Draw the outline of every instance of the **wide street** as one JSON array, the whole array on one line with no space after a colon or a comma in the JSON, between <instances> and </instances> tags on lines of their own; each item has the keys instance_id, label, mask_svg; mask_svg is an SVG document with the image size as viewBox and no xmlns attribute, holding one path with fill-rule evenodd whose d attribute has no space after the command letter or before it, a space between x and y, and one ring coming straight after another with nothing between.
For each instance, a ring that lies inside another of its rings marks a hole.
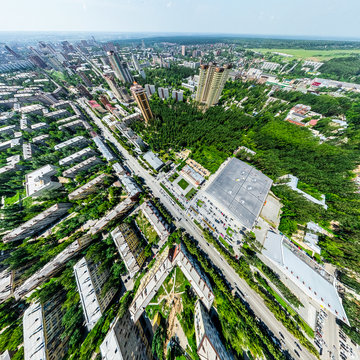
<instances>
[{"instance_id":1,"label":"wide street","mask_svg":"<svg viewBox=\"0 0 360 360\"><path fill-rule=\"evenodd\" d=\"M288 350L293 358L299 358L294 351L295 349L299 354L301 359L315 359L315 357L311 354L302 346L300 351L294 343L299 341L291 334L287 330L280 322L276 320L272 312L267 308L262 299L256 292L252 290L244 280L238 276L234 270L211 245L208 245L202 235L200 230L174 202L168 196L161 188L158 181L151 175L138 163L137 159L129 154L116 139L111 132L91 110L87 106L81 99L77 101L83 109L88 113L96 124L102 131L104 137L115 145L122 155L125 164L138 176L143 178L146 184L151 190L154 196L158 197L175 219L181 219L176 221L176 225L183 228L192 236L199 241L199 245L208 255L211 260L222 272L231 285L239 287L245 295L245 299L249 304L255 315L263 321L279 340L281 339L279 333L281 332L284 337L283 342L283 348Z\"/></svg>"}]
</instances>

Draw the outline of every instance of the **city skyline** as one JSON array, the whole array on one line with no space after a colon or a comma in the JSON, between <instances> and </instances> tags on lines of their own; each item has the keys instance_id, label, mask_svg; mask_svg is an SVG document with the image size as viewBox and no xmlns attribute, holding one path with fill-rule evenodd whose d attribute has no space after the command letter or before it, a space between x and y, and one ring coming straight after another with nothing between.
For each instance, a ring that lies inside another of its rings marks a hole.
<instances>
[{"instance_id":1,"label":"city skyline","mask_svg":"<svg viewBox=\"0 0 360 360\"><path fill-rule=\"evenodd\" d=\"M326 38L360 38L360 31L356 26L357 14L360 9L360 3L353 0L349 0L345 3L338 0L312 2L309 0L295 1L285 6L283 1L279 0L268 1L256 0L250 3L245 3L233 0L229 1L218 10L219 4L213 0L207 1L201 0L194 3L189 0L182 1L174 0L143 0L139 3L131 0L123 1L107 0L103 2L97 2L93 0L58 0L51 2L40 0L30 3L23 0L18 0L2 4L3 13L11 15L4 18L0 27L0 32L9 31L54 31L131 32L175 33L232 34L268 36L284 36Z\"/></svg>"}]
</instances>

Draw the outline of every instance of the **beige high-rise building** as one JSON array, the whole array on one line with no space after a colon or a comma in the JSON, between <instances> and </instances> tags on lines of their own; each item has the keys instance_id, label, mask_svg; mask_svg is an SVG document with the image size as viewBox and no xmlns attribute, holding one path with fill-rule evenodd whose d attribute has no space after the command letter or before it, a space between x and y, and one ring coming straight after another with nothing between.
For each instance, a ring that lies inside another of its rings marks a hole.
<instances>
[{"instance_id":1,"label":"beige high-rise building","mask_svg":"<svg viewBox=\"0 0 360 360\"><path fill-rule=\"evenodd\" d=\"M215 65L217 64L210 63L207 65L204 64L200 66L199 82L196 95L196 101L204 105L205 109L206 108L210 107L218 102L222 91L230 73L231 65L226 65L222 67Z\"/></svg>"},{"instance_id":2,"label":"beige high-rise building","mask_svg":"<svg viewBox=\"0 0 360 360\"><path fill-rule=\"evenodd\" d=\"M150 107L147 95L145 90L142 86L138 84L134 84L130 89L132 93L132 94L136 101L140 109L144 119L147 124L151 118L152 120L153 116L153 115Z\"/></svg>"},{"instance_id":3,"label":"beige high-rise building","mask_svg":"<svg viewBox=\"0 0 360 360\"><path fill-rule=\"evenodd\" d=\"M185 45L182 45L181 50L181 52L182 56L186 56L186 49Z\"/></svg>"}]
</instances>

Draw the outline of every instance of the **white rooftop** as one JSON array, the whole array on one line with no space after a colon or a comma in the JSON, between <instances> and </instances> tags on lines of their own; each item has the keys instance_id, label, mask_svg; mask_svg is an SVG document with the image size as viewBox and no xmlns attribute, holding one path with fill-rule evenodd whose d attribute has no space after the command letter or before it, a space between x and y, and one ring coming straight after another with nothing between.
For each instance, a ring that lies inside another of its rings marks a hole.
<instances>
[{"instance_id":1,"label":"white rooftop","mask_svg":"<svg viewBox=\"0 0 360 360\"><path fill-rule=\"evenodd\" d=\"M74 273L76 280L78 290L86 322L86 325L89 331L94 327L96 323L100 318L102 314L101 313L100 307L93 284L91 278L90 273L86 259L84 257L75 264L74 269Z\"/></svg>"},{"instance_id":2,"label":"white rooftop","mask_svg":"<svg viewBox=\"0 0 360 360\"><path fill-rule=\"evenodd\" d=\"M26 190L27 196L34 196L39 192L46 188L55 187L60 187L62 184L55 182L51 180L51 176L55 175L58 167L48 164L34 171L29 173L25 176L26 184Z\"/></svg>"},{"instance_id":3,"label":"white rooftop","mask_svg":"<svg viewBox=\"0 0 360 360\"><path fill-rule=\"evenodd\" d=\"M341 301L335 286L336 280L329 274L318 264L297 249L291 242L281 235L269 231L267 235L262 253L284 272L297 286L309 296L316 301L323 307L327 309L343 321L348 324L348 320Z\"/></svg>"},{"instance_id":4,"label":"white rooftop","mask_svg":"<svg viewBox=\"0 0 360 360\"><path fill-rule=\"evenodd\" d=\"M151 151L149 151L143 155L144 160L146 160L150 165L150 166L156 170L160 169L163 165L164 163Z\"/></svg>"},{"instance_id":5,"label":"white rooftop","mask_svg":"<svg viewBox=\"0 0 360 360\"><path fill-rule=\"evenodd\" d=\"M40 303L34 303L29 306L24 313L23 320L23 326L24 348L24 360L46 360L45 337L43 325L43 319L42 308Z\"/></svg>"}]
</instances>

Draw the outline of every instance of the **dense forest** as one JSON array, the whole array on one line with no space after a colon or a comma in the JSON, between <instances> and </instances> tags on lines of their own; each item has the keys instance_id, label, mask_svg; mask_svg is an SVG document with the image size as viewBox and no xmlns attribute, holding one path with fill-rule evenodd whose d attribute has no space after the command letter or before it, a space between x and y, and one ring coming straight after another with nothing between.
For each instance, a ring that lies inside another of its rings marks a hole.
<instances>
[{"instance_id":1,"label":"dense forest","mask_svg":"<svg viewBox=\"0 0 360 360\"><path fill-rule=\"evenodd\" d=\"M324 63L320 70L322 74L321 75L322 77L329 78L341 81L348 81L358 83L360 83L360 56L350 56L348 57L344 57L334 58Z\"/></svg>"},{"instance_id":2,"label":"dense forest","mask_svg":"<svg viewBox=\"0 0 360 360\"><path fill-rule=\"evenodd\" d=\"M189 68L175 65L173 65L169 68L161 68L149 70L145 69L146 79L140 78L138 80L139 83L143 85L148 84L153 84L157 86L155 87L162 86L166 87L171 86L180 86L183 81L183 79L194 75L197 71L194 69Z\"/></svg>"}]
</instances>

